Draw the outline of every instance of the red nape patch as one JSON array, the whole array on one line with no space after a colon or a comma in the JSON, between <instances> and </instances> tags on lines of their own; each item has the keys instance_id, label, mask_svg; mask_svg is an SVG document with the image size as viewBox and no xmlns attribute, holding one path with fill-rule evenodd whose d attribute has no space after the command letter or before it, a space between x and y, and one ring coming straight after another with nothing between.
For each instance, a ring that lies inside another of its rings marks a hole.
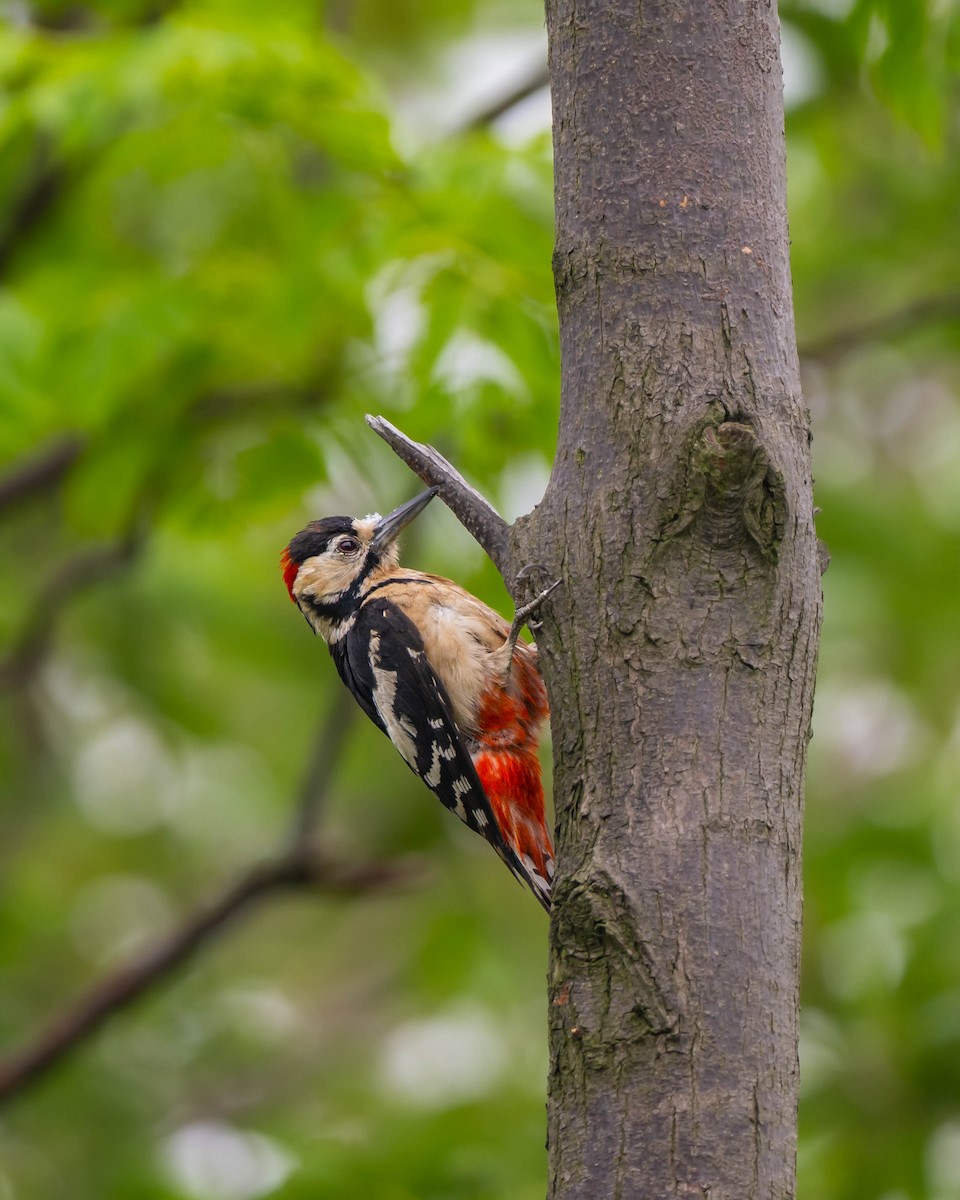
<instances>
[{"instance_id":1,"label":"red nape patch","mask_svg":"<svg viewBox=\"0 0 960 1200\"><path fill-rule=\"evenodd\" d=\"M299 564L292 559L289 553L289 549L285 548L281 554L280 563L280 567L291 601L296 603L296 598L293 591L293 587L299 568Z\"/></svg>"}]
</instances>

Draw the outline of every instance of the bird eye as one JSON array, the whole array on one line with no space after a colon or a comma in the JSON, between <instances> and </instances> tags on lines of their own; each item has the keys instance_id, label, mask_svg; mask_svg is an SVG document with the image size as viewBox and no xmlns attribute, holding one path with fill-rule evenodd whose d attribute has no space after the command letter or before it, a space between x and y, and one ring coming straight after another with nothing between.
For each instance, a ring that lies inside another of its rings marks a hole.
<instances>
[{"instance_id":1,"label":"bird eye","mask_svg":"<svg viewBox=\"0 0 960 1200\"><path fill-rule=\"evenodd\" d=\"M359 543L357 539L350 537L343 537L336 543L336 548L339 553L346 554L354 554L359 548Z\"/></svg>"}]
</instances>

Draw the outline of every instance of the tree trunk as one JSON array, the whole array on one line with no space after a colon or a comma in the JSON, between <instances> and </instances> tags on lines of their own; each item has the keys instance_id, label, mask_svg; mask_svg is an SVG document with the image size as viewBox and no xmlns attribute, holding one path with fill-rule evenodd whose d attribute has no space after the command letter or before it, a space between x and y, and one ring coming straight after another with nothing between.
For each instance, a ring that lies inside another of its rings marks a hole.
<instances>
[{"instance_id":1,"label":"tree trunk","mask_svg":"<svg viewBox=\"0 0 960 1200\"><path fill-rule=\"evenodd\" d=\"M555 470L542 505L512 530L511 564L546 561L564 580L537 635L552 702L559 860L551 941L550 1197L566 1200L791 1197L794 1193L802 793L820 616L820 588L812 505L808 424L799 386L789 275L778 19L772 0L547 0L556 170L557 245L554 259L564 374Z\"/></svg>"}]
</instances>

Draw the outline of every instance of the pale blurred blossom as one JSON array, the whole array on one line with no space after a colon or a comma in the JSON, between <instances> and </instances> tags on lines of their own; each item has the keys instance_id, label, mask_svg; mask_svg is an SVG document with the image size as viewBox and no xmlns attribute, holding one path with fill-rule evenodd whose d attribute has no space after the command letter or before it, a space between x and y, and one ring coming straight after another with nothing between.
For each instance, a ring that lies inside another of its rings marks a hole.
<instances>
[{"instance_id":1,"label":"pale blurred blossom","mask_svg":"<svg viewBox=\"0 0 960 1200\"><path fill-rule=\"evenodd\" d=\"M857 908L863 911L881 913L902 930L921 924L936 912L944 899L941 885L932 871L924 867L900 861L871 859L868 864L853 875L849 883L850 893Z\"/></svg>"},{"instance_id":2,"label":"pale blurred blossom","mask_svg":"<svg viewBox=\"0 0 960 1200\"><path fill-rule=\"evenodd\" d=\"M927 1141L924 1157L929 1200L960 1200L960 1119L955 1119L938 1126Z\"/></svg>"},{"instance_id":3,"label":"pale blurred blossom","mask_svg":"<svg viewBox=\"0 0 960 1200\"><path fill-rule=\"evenodd\" d=\"M45 702L55 710L55 725L64 721L73 724L101 722L123 710L127 705L128 695L117 681L88 669L83 669L76 663L61 656L52 658L45 664L41 673L42 696Z\"/></svg>"},{"instance_id":4,"label":"pale blurred blossom","mask_svg":"<svg viewBox=\"0 0 960 1200\"><path fill-rule=\"evenodd\" d=\"M169 930L174 922L172 906L161 888L151 881L137 876L105 875L94 879L81 890L73 903L69 925L73 941L80 954L90 962L101 965L125 960Z\"/></svg>"},{"instance_id":5,"label":"pale blurred blossom","mask_svg":"<svg viewBox=\"0 0 960 1200\"><path fill-rule=\"evenodd\" d=\"M424 80L420 87L408 86L394 96L393 110L396 117L394 135L404 153L413 154L427 141L442 138L497 102L535 74L546 61L546 32L543 26L529 29L500 29L493 33L477 31L450 45L439 60L435 76ZM522 132L535 133L550 126L550 107L541 100L524 115L524 124L519 127L506 124L506 140L518 140Z\"/></svg>"},{"instance_id":6,"label":"pale blurred blossom","mask_svg":"<svg viewBox=\"0 0 960 1200\"><path fill-rule=\"evenodd\" d=\"M816 751L829 755L852 775L867 779L886 775L911 764L923 756L929 744L929 733L907 696L889 680L874 679L848 683L825 681L818 688L813 723Z\"/></svg>"},{"instance_id":7,"label":"pale blurred blossom","mask_svg":"<svg viewBox=\"0 0 960 1200\"><path fill-rule=\"evenodd\" d=\"M295 1157L276 1140L255 1132L243 1131L223 1121L205 1121L185 1125L166 1138L162 1148L162 1160L167 1173L176 1187L193 1200L252 1200L269 1195L283 1185L297 1166Z\"/></svg>"},{"instance_id":8,"label":"pale blurred blossom","mask_svg":"<svg viewBox=\"0 0 960 1200\"><path fill-rule=\"evenodd\" d=\"M512 458L505 466L500 477L501 513L510 522L519 516L529 513L541 501L549 480L551 467L543 455L533 452Z\"/></svg>"},{"instance_id":9,"label":"pale blurred blossom","mask_svg":"<svg viewBox=\"0 0 960 1200\"><path fill-rule=\"evenodd\" d=\"M302 1032L304 1025L303 1015L287 995L277 987L251 982L221 992L217 998L218 1006L232 1027L245 1036L263 1042L276 1042L284 1040Z\"/></svg>"},{"instance_id":10,"label":"pale blurred blossom","mask_svg":"<svg viewBox=\"0 0 960 1200\"><path fill-rule=\"evenodd\" d=\"M484 383L496 384L513 396L526 398L528 389L516 365L498 346L465 329L459 329L451 336L437 360L433 370L433 379L456 395Z\"/></svg>"},{"instance_id":11,"label":"pale blurred blossom","mask_svg":"<svg viewBox=\"0 0 960 1200\"><path fill-rule=\"evenodd\" d=\"M173 763L163 743L146 722L128 715L111 722L92 734L77 754L74 765L74 785L77 804L88 821L104 832L119 836L137 835L155 827L165 818L173 792L175 777Z\"/></svg>"},{"instance_id":12,"label":"pale blurred blossom","mask_svg":"<svg viewBox=\"0 0 960 1200\"><path fill-rule=\"evenodd\" d=\"M823 1010L806 1006L801 1010L799 1050L801 1087L801 1094L804 1098L829 1085L843 1067L843 1034L837 1023Z\"/></svg>"},{"instance_id":13,"label":"pale blurred blossom","mask_svg":"<svg viewBox=\"0 0 960 1200\"><path fill-rule=\"evenodd\" d=\"M168 806L167 820L182 837L199 844L207 844L214 849L221 866L231 861L242 862L259 853L275 832L275 817L272 807L275 785L262 757L250 747L232 743L209 746L197 743L182 750L178 760L179 773L175 794Z\"/></svg>"},{"instance_id":14,"label":"pale blurred blossom","mask_svg":"<svg viewBox=\"0 0 960 1200\"><path fill-rule=\"evenodd\" d=\"M388 262L367 285L365 300L374 322L373 340L375 355L374 361L359 364L389 382L393 375L406 367L411 353L426 328L427 311L423 299L424 289L438 273L454 261L451 252L445 251Z\"/></svg>"},{"instance_id":15,"label":"pale blurred blossom","mask_svg":"<svg viewBox=\"0 0 960 1200\"><path fill-rule=\"evenodd\" d=\"M885 913L858 912L825 928L820 939L819 954L825 986L836 996L849 1000L858 999L871 992L891 990L902 980L908 959L908 946L897 921Z\"/></svg>"},{"instance_id":16,"label":"pale blurred blossom","mask_svg":"<svg viewBox=\"0 0 960 1200\"><path fill-rule=\"evenodd\" d=\"M783 74L784 107L789 110L813 98L822 90L824 73L820 56L813 42L788 21L783 21L781 28L781 59Z\"/></svg>"},{"instance_id":17,"label":"pale blurred blossom","mask_svg":"<svg viewBox=\"0 0 960 1200\"><path fill-rule=\"evenodd\" d=\"M490 1092L498 1083L508 1059L507 1041L490 1016L481 1009L468 1007L400 1025L388 1035L381 1050L380 1077L384 1090L399 1100L427 1108L446 1108L478 1098Z\"/></svg>"}]
</instances>

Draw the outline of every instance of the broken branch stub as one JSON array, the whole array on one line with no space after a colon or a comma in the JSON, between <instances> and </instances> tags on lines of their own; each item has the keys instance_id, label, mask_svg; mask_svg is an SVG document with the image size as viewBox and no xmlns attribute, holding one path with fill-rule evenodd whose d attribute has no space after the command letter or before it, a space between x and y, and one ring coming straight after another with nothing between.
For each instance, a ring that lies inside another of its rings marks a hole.
<instances>
[{"instance_id":1,"label":"broken branch stub","mask_svg":"<svg viewBox=\"0 0 960 1200\"><path fill-rule=\"evenodd\" d=\"M410 467L427 485L437 487L440 498L486 553L505 579L509 581L509 525L483 496L467 483L457 470L432 446L414 442L383 417L367 415L367 425L384 440L404 463Z\"/></svg>"}]
</instances>

